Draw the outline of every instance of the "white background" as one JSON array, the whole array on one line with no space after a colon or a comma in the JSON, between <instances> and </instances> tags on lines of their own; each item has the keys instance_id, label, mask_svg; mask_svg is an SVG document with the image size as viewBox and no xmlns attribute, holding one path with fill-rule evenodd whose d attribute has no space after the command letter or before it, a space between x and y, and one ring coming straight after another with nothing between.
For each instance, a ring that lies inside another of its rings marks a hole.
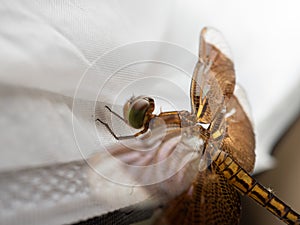
<instances>
[{"instance_id":1,"label":"white background","mask_svg":"<svg viewBox=\"0 0 300 225\"><path fill-rule=\"evenodd\" d=\"M221 31L231 47L234 58L237 80L246 90L252 110L257 138L257 169L268 168L273 164L269 154L275 142L298 114L300 107L300 66L299 62L300 44L300 22L299 5L297 1L252 1L247 3L238 1L139 1L66 1L62 2L28 1L9 1L0 3L0 106L0 145L0 172L14 176L14 171L81 160L72 131L71 108L72 98L78 83L84 72L99 56L119 46L138 41L152 40L169 42L180 46L196 54L198 50L199 31L205 26L212 26ZM82 128L82 138L88 143L93 141L85 127ZM69 212L69 219L64 222L80 219L72 214L74 210ZM81 217L87 217L97 212L86 210ZM56 223L49 210L45 205L50 219L48 223ZM92 142L90 151L99 151ZM24 216L32 219L29 209ZM12 208L11 213L18 212L18 208ZM76 124L82 122L79 118ZM42 211L44 206L40 205Z\"/></svg>"}]
</instances>

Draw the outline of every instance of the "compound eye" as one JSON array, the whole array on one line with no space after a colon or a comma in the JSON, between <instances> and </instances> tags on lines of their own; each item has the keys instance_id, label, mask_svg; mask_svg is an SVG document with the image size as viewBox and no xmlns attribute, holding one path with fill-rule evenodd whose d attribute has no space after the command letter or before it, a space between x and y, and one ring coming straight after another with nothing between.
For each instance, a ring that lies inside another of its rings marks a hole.
<instances>
[{"instance_id":1,"label":"compound eye","mask_svg":"<svg viewBox=\"0 0 300 225\"><path fill-rule=\"evenodd\" d=\"M144 126L144 122L146 117L150 112L150 115L153 111L153 107L151 103L152 99L146 97L141 96L134 98L132 98L127 101L127 102L124 106L123 110L125 122L134 128L138 129L142 128Z\"/></svg>"}]
</instances>

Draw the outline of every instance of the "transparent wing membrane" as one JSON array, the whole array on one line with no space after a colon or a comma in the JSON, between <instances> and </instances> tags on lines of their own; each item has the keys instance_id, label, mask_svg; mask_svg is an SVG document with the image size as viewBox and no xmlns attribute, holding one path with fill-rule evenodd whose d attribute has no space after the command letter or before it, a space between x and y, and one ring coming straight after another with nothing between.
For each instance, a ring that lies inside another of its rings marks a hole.
<instances>
[{"instance_id":1,"label":"transparent wing membrane","mask_svg":"<svg viewBox=\"0 0 300 225\"><path fill-rule=\"evenodd\" d=\"M221 44L225 46L227 45L220 33L215 30L206 28L201 31L199 53L199 60L195 68L190 89L190 94L192 110L199 118L202 123L210 123L214 118L216 114L220 111L220 107L224 101L224 98L230 97L233 93L235 84L235 75L232 61L213 44ZM211 38L207 39L208 36L216 36L215 40ZM218 41L216 43L212 42L212 40Z\"/></svg>"},{"instance_id":2,"label":"transparent wing membrane","mask_svg":"<svg viewBox=\"0 0 300 225\"><path fill-rule=\"evenodd\" d=\"M195 68L190 86L191 112L183 111L162 112L158 115L152 114L154 107L154 100L147 97L139 97L129 100L127 109L132 109L124 112L125 120L116 115L122 121L142 130L130 136L134 138L117 145L109 150L108 156L122 162L121 164L105 165L102 158L94 158L91 162L94 168L98 169L113 181L122 180L128 185L137 186L148 185L145 190L149 198L161 200L164 207L160 216L154 224L196 224L200 225L215 224L239 224L240 212L240 199L237 191L248 196L264 207L287 224L300 224L300 216L287 205L248 174L253 170L255 159L255 138L248 108L244 110L246 99L240 90L235 91L235 76L234 67L229 49L221 34L212 28L204 28L200 36L199 59ZM112 169L122 171L127 175L119 174L115 178ZM110 132L115 136L110 127L106 125ZM134 101L137 105L131 105Z\"/></svg>"}]
</instances>

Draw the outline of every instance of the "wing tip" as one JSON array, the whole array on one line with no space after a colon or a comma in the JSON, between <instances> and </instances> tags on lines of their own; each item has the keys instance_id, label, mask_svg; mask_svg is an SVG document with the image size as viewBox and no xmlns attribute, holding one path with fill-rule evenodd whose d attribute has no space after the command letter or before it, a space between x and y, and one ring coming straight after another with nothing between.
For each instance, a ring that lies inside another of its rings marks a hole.
<instances>
[{"instance_id":1,"label":"wing tip","mask_svg":"<svg viewBox=\"0 0 300 225\"><path fill-rule=\"evenodd\" d=\"M200 43L208 43L214 46L218 49L227 57L232 61L233 61L233 56L227 43L227 42L220 31L212 27L206 26L201 30L200 37Z\"/></svg>"}]
</instances>

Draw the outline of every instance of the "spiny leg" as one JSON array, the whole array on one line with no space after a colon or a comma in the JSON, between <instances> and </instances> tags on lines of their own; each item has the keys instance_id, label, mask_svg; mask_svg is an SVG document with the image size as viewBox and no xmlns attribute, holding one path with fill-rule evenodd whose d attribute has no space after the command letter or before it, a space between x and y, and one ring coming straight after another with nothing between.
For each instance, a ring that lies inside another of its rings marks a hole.
<instances>
[{"instance_id":1,"label":"spiny leg","mask_svg":"<svg viewBox=\"0 0 300 225\"><path fill-rule=\"evenodd\" d=\"M98 118L95 120L97 121L104 125L111 134L116 140L120 140L131 139L137 137L142 134L146 132L148 129L148 127L146 127L142 130L132 135L121 136L117 136L110 127L109 124L103 121ZM119 115L116 112L112 111L106 104L105 108L106 108L114 115L120 119L127 125L126 121Z\"/></svg>"},{"instance_id":2,"label":"spiny leg","mask_svg":"<svg viewBox=\"0 0 300 225\"><path fill-rule=\"evenodd\" d=\"M106 105L105 104L105 108L109 110L110 112L121 120L126 123L126 122L123 117L122 117L111 109Z\"/></svg>"}]
</instances>

